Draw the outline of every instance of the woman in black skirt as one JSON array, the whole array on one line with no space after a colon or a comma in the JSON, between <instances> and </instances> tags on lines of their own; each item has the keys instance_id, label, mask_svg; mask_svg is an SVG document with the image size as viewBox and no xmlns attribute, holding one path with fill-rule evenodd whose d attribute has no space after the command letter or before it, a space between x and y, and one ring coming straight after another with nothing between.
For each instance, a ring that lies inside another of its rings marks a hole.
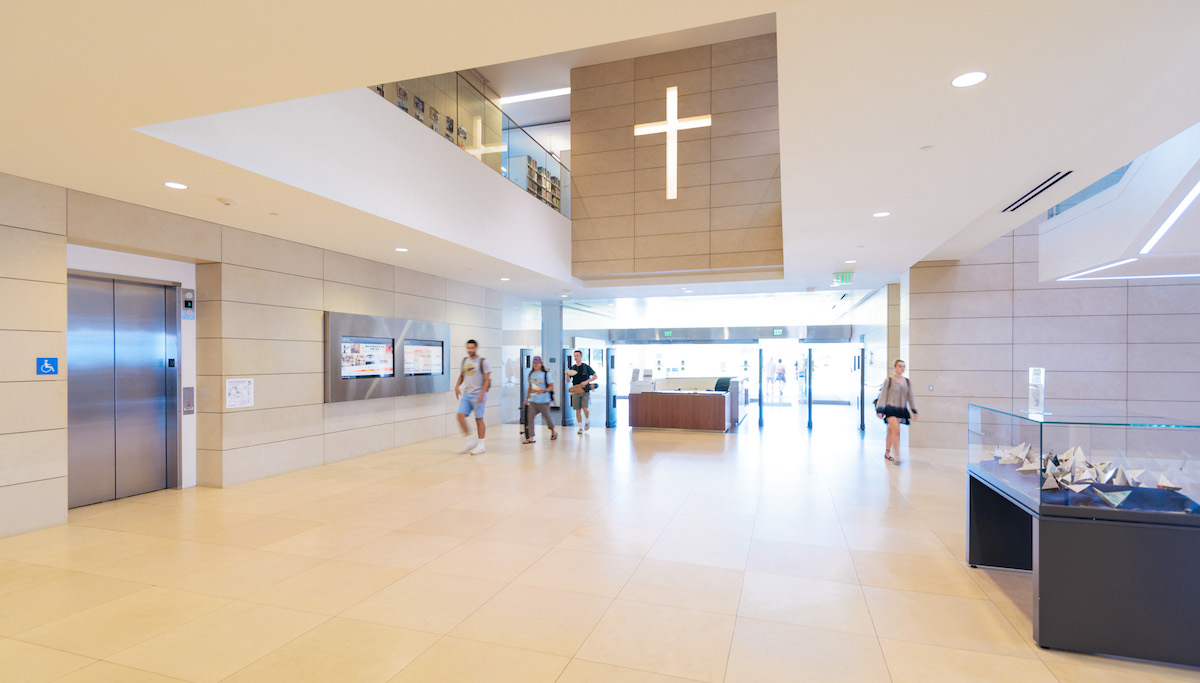
<instances>
[{"instance_id":1,"label":"woman in black skirt","mask_svg":"<svg viewBox=\"0 0 1200 683\"><path fill-rule=\"evenodd\" d=\"M917 418L918 411L913 400L913 392L909 380L902 376L907 366L903 360L896 360L894 364L894 374L886 379L881 387L880 395L876 401L877 416L885 421L887 425L885 458L889 461L899 463L899 426L902 421L906 425Z\"/></svg>"}]
</instances>

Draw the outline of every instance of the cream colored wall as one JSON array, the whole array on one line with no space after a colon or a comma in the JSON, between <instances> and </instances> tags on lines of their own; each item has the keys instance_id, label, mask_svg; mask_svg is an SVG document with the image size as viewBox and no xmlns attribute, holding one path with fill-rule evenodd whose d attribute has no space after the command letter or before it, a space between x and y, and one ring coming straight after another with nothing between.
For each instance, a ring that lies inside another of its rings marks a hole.
<instances>
[{"instance_id":1,"label":"cream colored wall","mask_svg":"<svg viewBox=\"0 0 1200 683\"><path fill-rule=\"evenodd\" d=\"M966 412L969 401L1017 411L1027 405L1027 368L1036 365L1047 369L1046 399L1048 406L1084 403L1120 411L1194 421L1200 409L1200 344L1200 285L1186 279L1040 283L1037 279L1038 240L1035 220L959 262L922 262L910 269L910 371L922 420L909 431L911 445L964 448Z\"/></svg>"},{"instance_id":2,"label":"cream colored wall","mask_svg":"<svg viewBox=\"0 0 1200 683\"><path fill-rule=\"evenodd\" d=\"M0 174L0 374L0 538L66 522L67 488L67 444L66 291L66 191L61 188ZM59 376L37 376L35 364L38 357L59 357Z\"/></svg>"},{"instance_id":3,"label":"cream colored wall","mask_svg":"<svg viewBox=\"0 0 1200 683\"><path fill-rule=\"evenodd\" d=\"M782 267L782 244L776 50L774 33L740 40L574 69L571 74L573 274L583 279L668 273L776 269ZM712 126L678 133L678 199L665 199L665 135L634 136L634 125L664 120L666 87L679 87L679 117L711 114Z\"/></svg>"},{"instance_id":4,"label":"cream colored wall","mask_svg":"<svg viewBox=\"0 0 1200 683\"><path fill-rule=\"evenodd\" d=\"M197 357L181 359L197 366L197 474L202 485L225 486L457 432L453 392L327 405L322 403L322 310L329 310L420 319L450 324L454 373L467 338L479 339L483 355L499 363L502 332L501 296L498 291L6 175L0 174L0 349L0 513L0 537L66 522L67 485L66 242L197 264ZM221 388L228 377L256 378L256 406L246 409L224 410ZM60 357L60 376L36 376L34 358L43 356ZM488 425L500 424L499 388L489 394Z\"/></svg>"}]
</instances>

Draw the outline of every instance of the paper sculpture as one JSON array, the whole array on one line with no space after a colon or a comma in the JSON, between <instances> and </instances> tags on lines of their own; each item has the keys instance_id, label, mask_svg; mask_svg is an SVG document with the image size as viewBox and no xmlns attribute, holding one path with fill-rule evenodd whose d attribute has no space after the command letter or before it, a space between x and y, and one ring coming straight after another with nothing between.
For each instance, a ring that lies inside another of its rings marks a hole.
<instances>
[{"instance_id":1,"label":"paper sculpture","mask_svg":"<svg viewBox=\"0 0 1200 683\"><path fill-rule=\"evenodd\" d=\"M1131 493L1129 490L1111 492L1097 491L1097 493L1104 502L1114 508L1118 507L1128 498Z\"/></svg>"},{"instance_id":2,"label":"paper sculpture","mask_svg":"<svg viewBox=\"0 0 1200 683\"><path fill-rule=\"evenodd\" d=\"M1166 490L1177 491L1181 490L1181 487L1174 484L1162 473L1158 481L1157 488Z\"/></svg>"},{"instance_id":3,"label":"paper sculpture","mask_svg":"<svg viewBox=\"0 0 1200 683\"><path fill-rule=\"evenodd\" d=\"M1081 484L1067 484L1066 487L1072 491L1076 493L1081 493L1088 488L1092 484L1088 483L1083 483Z\"/></svg>"}]
</instances>

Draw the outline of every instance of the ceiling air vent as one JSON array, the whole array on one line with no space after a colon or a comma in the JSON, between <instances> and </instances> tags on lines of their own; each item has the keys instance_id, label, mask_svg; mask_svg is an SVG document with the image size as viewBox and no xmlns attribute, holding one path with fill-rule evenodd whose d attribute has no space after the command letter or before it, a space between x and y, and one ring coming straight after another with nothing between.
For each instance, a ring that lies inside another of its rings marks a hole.
<instances>
[{"instance_id":1,"label":"ceiling air vent","mask_svg":"<svg viewBox=\"0 0 1200 683\"><path fill-rule=\"evenodd\" d=\"M1002 212L1014 212L1071 174L1074 171L1068 171L1064 172L1057 172L1052 175L1030 190L1018 199L1006 207Z\"/></svg>"}]
</instances>

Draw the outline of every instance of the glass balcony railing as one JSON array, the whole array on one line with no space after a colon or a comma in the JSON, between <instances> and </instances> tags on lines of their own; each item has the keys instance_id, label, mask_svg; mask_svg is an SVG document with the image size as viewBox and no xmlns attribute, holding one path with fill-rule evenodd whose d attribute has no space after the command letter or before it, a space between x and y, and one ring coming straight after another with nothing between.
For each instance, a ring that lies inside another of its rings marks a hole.
<instances>
[{"instance_id":1,"label":"glass balcony railing","mask_svg":"<svg viewBox=\"0 0 1200 683\"><path fill-rule=\"evenodd\" d=\"M459 147L566 217L570 218L570 171L554 154L546 150L535 138L504 114L501 109L458 73L450 73L375 86L375 92L446 140Z\"/></svg>"},{"instance_id":2,"label":"glass balcony railing","mask_svg":"<svg viewBox=\"0 0 1200 683\"><path fill-rule=\"evenodd\" d=\"M1061 214L1120 182L1132 163L1130 162L1112 172L1053 207L1047 213L1047 220Z\"/></svg>"}]
</instances>

